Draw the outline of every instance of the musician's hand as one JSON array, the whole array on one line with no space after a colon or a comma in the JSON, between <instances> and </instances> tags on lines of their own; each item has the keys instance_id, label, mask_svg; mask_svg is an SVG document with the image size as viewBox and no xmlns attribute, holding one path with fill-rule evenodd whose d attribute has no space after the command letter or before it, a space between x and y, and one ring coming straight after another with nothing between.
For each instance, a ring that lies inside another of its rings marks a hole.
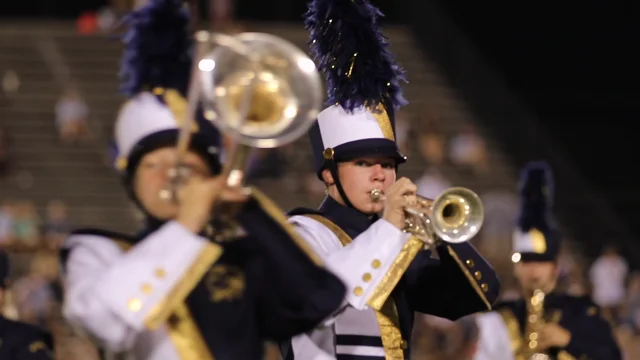
<instances>
[{"instance_id":1,"label":"musician's hand","mask_svg":"<svg viewBox=\"0 0 640 360\"><path fill-rule=\"evenodd\" d=\"M415 205L417 201L416 194L417 186L407 178L403 177L398 180L385 191L385 204L382 218L386 220L401 230L405 228L405 214L404 209L406 206Z\"/></svg>"},{"instance_id":2,"label":"musician's hand","mask_svg":"<svg viewBox=\"0 0 640 360\"><path fill-rule=\"evenodd\" d=\"M559 325L554 323L549 324L545 324L542 328L539 333L538 344L538 349L542 350L546 350L550 348L565 348L569 343L571 339L571 333Z\"/></svg>"},{"instance_id":3,"label":"musician's hand","mask_svg":"<svg viewBox=\"0 0 640 360\"><path fill-rule=\"evenodd\" d=\"M247 195L240 189L231 189L227 188L223 178L221 176L206 179L198 177L190 177L184 185L180 189L178 194L179 200L179 209L176 221L195 233L199 233L207 224L211 217L211 213L215 201L219 198L224 201L233 202L241 202L247 200Z\"/></svg>"}]
</instances>

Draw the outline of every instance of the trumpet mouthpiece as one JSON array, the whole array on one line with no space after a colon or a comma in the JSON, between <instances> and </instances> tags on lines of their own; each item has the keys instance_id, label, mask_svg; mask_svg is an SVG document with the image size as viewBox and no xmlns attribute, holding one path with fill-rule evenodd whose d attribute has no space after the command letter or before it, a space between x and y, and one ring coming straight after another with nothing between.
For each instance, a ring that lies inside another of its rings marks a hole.
<instances>
[{"instance_id":1,"label":"trumpet mouthpiece","mask_svg":"<svg viewBox=\"0 0 640 360\"><path fill-rule=\"evenodd\" d=\"M381 190L379 189L372 189L370 193L371 200L374 202L377 202L381 200L383 195Z\"/></svg>"}]
</instances>

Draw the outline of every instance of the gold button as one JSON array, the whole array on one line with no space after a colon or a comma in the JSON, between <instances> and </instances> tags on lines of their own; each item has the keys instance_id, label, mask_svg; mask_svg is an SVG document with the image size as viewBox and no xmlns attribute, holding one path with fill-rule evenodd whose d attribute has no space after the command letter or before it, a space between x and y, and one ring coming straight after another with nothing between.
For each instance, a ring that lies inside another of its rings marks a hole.
<instances>
[{"instance_id":1,"label":"gold button","mask_svg":"<svg viewBox=\"0 0 640 360\"><path fill-rule=\"evenodd\" d=\"M476 271L474 274L474 277L477 279L475 280L480 280L482 279L482 275L480 271Z\"/></svg>"},{"instance_id":2,"label":"gold button","mask_svg":"<svg viewBox=\"0 0 640 360\"><path fill-rule=\"evenodd\" d=\"M136 298L131 298L128 303L128 307L130 311L135 312L139 311L142 307L142 302L141 300Z\"/></svg>"},{"instance_id":3,"label":"gold button","mask_svg":"<svg viewBox=\"0 0 640 360\"><path fill-rule=\"evenodd\" d=\"M163 268L159 268L155 270L155 276L161 279L165 277L166 276L166 272Z\"/></svg>"},{"instance_id":4,"label":"gold button","mask_svg":"<svg viewBox=\"0 0 640 360\"><path fill-rule=\"evenodd\" d=\"M487 291L488 293L488 285L486 283L484 283L482 284L481 285L482 290L486 293Z\"/></svg>"},{"instance_id":5,"label":"gold button","mask_svg":"<svg viewBox=\"0 0 640 360\"><path fill-rule=\"evenodd\" d=\"M371 265L374 269L377 269L381 267L381 265L382 265L380 260L376 259L374 260L373 261Z\"/></svg>"},{"instance_id":6,"label":"gold button","mask_svg":"<svg viewBox=\"0 0 640 360\"><path fill-rule=\"evenodd\" d=\"M145 294L150 294L152 291L152 285L148 283L144 283L141 288L142 292Z\"/></svg>"},{"instance_id":7,"label":"gold button","mask_svg":"<svg viewBox=\"0 0 640 360\"><path fill-rule=\"evenodd\" d=\"M403 340L401 340L400 344L400 348L404 350L407 349L408 345L407 341Z\"/></svg>"},{"instance_id":8,"label":"gold button","mask_svg":"<svg viewBox=\"0 0 640 360\"><path fill-rule=\"evenodd\" d=\"M588 308L587 312L588 316L593 316L597 314L598 310L595 306L592 306Z\"/></svg>"},{"instance_id":9,"label":"gold button","mask_svg":"<svg viewBox=\"0 0 640 360\"><path fill-rule=\"evenodd\" d=\"M333 159L334 155L334 151L332 148L328 148L323 151L323 155L324 159L329 160Z\"/></svg>"},{"instance_id":10,"label":"gold button","mask_svg":"<svg viewBox=\"0 0 640 360\"><path fill-rule=\"evenodd\" d=\"M362 278L364 282L367 282L371 281L372 277L373 276L369 273L365 273Z\"/></svg>"},{"instance_id":11,"label":"gold button","mask_svg":"<svg viewBox=\"0 0 640 360\"><path fill-rule=\"evenodd\" d=\"M357 296L361 296L363 293L363 289L360 287L356 287L354 290L354 294Z\"/></svg>"},{"instance_id":12,"label":"gold button","mask_svg":"<svg viewBox=\"0 0 640 360\"><path fill-rule=\"evenodd\" d=\"M466 265L470 268L474 267L474 265L475 265L473 260L469 259L470 260L466 260Z\"/></svg>"}]
</instances>

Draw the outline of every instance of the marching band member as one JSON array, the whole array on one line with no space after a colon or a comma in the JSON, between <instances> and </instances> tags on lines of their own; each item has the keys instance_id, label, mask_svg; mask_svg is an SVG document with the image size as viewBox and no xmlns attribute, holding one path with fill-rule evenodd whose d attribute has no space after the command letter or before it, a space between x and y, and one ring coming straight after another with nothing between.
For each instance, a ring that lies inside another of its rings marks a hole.
<instances>
[{"instance_id":1,"label":"marching band member","mask_svg":"<svg viewBox=\"0 0 640 360\"><path fill-rule=\"evenodd\" d=\"M51 334L44 330L29 324L13 321L6 318L0 313L0 359L7 360L51 360L54 358L53 351L53 340ZM6 290L9 273L9 258L6 252L0 250L0 309L4 308L4 294Z\"/></svg>"},{"instance_id":2,"label":"marching band member","mask_svg":"<svg viewBox=\"0 0 640 360\"><path fill-rule=\"evenodd\" d=\"M475 360L515 360L544 359L567 360L573 359L610 360L622 359L608 322L600 316L598 307L587 297L576 297L556 292L555 287L558 275L557 258L561 243L560 236L550 216L553 199L553 180L551 170L545 162L532 162L523 169L520 185L521 199L521 210L513 239L514 274L518 281L524 298L497 304L495 311L478 315L477 320L481 333Z\"/></svg>"},{"instance_id":3,"label":"marching band member","mask_svg":"<svg viewBox=\"0 0 640 360\"><path fill-rule=\"evenodd\" d=\"M436 255L424 250L424 243L404 231L405 215L403 208L416 203L416 186L407 178L396 179L396 170L406 159L400 152L395 141L394 112L404 102L398 82L404 78L387 49L387 44L376 25L378 10L365 0L346 1L316 0L311 5L306 18L317 63L328 79L330 106L319 114L310 136L318 177L326 186L328 195L318 210L296 209L290 212L290 221L303 237L347 285L346 309L337 316L331 325L297 337L283 346L284 359L409 359L409 346L415 311L452 319L490 308L499 291L499 284L493 269L469 243L438 246ZM369 196L375 188L384 194L383 202L376 202Z\"/></svg>"},{"instance_id":4,"label":"marching band member","mask_svg":"<svg viewBox=\"0 0 640 360\"><path fill-rule=\"evenodd\" d=\"M70 323L97 341L109 353L124 353L139 359L196 359L239 360L262 359L264 340L280 341L313 328L340 306L345 292L344 283L319 265L320 261L306 246L286 220L286 216L264 195L254 188L250 195L238 189L227 189L220 177L219 135L208 121L197 119L184 164L191 173L179 192L177 205L158 196L171 181L167 173L176 167L178 124L187 108L184 96L192 60L189 51L188 16L178 0L152 0L130 16L123 72L127 82L123 90L132 97L121 109L115 127L115 135L120 155L119 165L128 195L146 215L146 226L139 234L132 236L108 231L87 229L74 232L65 243L62 253L66 287L63 314ZM211 224L213 201L218 198L243 206L236 219L241 226L240 235L216 228L210 236L205 229Z\"/></svg>"}]
</instances>

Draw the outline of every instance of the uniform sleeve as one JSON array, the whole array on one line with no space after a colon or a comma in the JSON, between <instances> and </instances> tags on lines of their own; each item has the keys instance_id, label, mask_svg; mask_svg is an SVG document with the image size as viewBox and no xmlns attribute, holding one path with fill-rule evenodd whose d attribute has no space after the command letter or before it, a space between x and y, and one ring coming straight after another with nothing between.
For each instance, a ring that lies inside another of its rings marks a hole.
<instances>
[{"instance_id":1,"label":"uniform sleeve","mask_svg":"<svg viewBox=\"0 0 640 360\"><path fill-rule=\"evenodd\" d=\"M160 326L167 319L174 307L186 297L204 273L221 255L221 248L197 236L175 222L169 222L125 252L111 239L94 235L73 235L66 241L64 249L68 252L65 263L65 300L63 312L68 321L86 331L112 351L122 351L130 347L137 333Z\"/></svg>"},{"instance_id":2,"label":"uniform sleeve","mask_svg":"<svg viewBox=\"0 0 640 360\"><path fill-rule=\"evenodd\" d=\"M476 315L476 320L479 330L479 335L476 352L472 360L512 360L514 359L510 336L505 324L501 315L495 312L488 312Z\"/></svg>"},{"instance_id":3,"label":"uniform sleeve","mask_svg":"<svg viewBox=\"0 0 640 360\"><path fill-rule=\"evenodd\" d=\"M451 244L438 247L438 259L432 259L430 251L422 251L414 260L406 272L405 282L410 303L413 310L453 320L480 311L490 310L500 291L500 285L496 273L489 263L485 260L471 244L467 243ZM435 292L439 296L432 296Z\"/></svg>"},{"instance_id":4,"label":"uniform sleeve","mask_svg":"<svg viewBox=\"0 0 640 360\"><path fill-rule=\"evenodd\" d=\"M368 301L376 291L377 287L388 279L387 275L393 266L403 254L410 236L383 219L378 220L349 244L344 247L332 231L319 222L304 216L294 216L289 219L296 227L299 234L324 261L326 267L340 277L347 287L345 302L357 309L361 310L369 307ZM406 254L405 258L410 258L411 254Z\"/></svg>"},{"instance_id":5,"label":"uniform sleeve","mask_svg":"<svg viewBox=\"0 0 640 360\"><path fill-rule=\"evenodd\" d=\"M571 334L571 339L565 350L575 358L591 360L622 360L621 352L615 339L611 327L608 322L597 313L597 308L594 306L587 309L582 317L577 321L571 321L567 323L561 322L561 326L565 327Z\"/></svg>"}]
</instances>

